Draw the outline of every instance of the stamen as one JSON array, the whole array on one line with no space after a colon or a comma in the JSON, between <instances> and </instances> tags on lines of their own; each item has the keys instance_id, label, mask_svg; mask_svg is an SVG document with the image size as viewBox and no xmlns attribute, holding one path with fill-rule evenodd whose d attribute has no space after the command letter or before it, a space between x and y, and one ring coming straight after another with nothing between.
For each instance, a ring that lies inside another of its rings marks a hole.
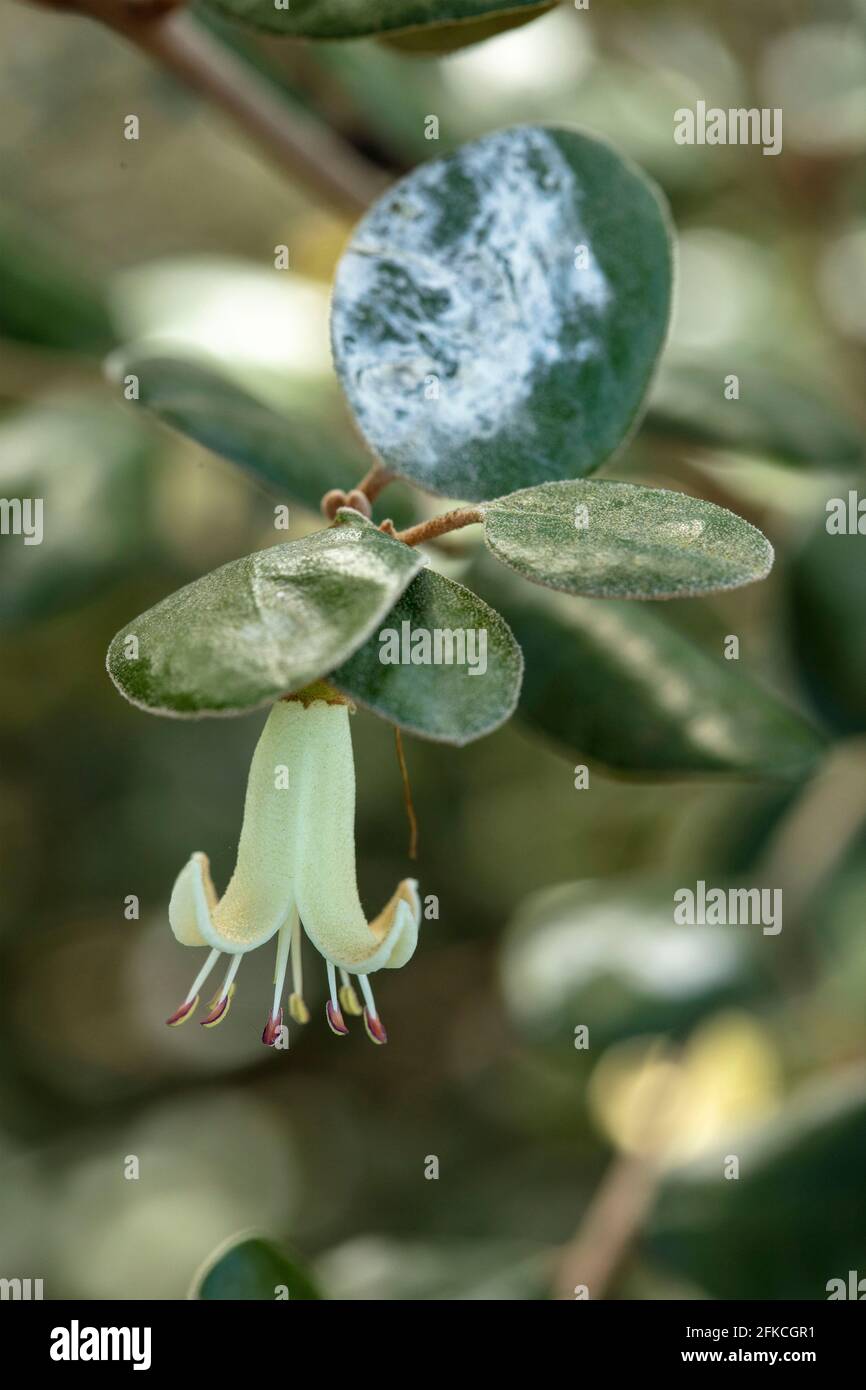
<instances>
[{"instance_id":1,"label":"stamen","mask_svg":"<svg viewBox=\"0 0 866 1390\"><path fill-rule=\"evenodd\" d=\"M281 1008L268 1019L262 1034L262 1042L268 1046L274 1046L280 1036L282 1027L283 1017L283 1012Z\"/></svg>"},{"instance_id":2,"label":"stamen","mask_svg":"<svg viewBox=\"0 0 866 1390\"><path fill-rule=\"evenodd\" d=\"M296 907L292 915L291 942L291 956L293 988L289 1001L289 1012L292 1019L300 1024L309 1023L310 1015L303 997L302 933Z\"/></svg>"},{"instance_id":3,"label":"stamen","mask_svg":"<svg viewBox=\"0 0 866 1390\"><path fill-rule=\"evenodd\" d=\"M205 1019L201 1020L201 1026L208 1027L216 1026L227 1015L235 989L233 982L241 961L242 953L237 953L233 957L221 989L211 1002L210 1011Z\"/></svg>"},{"instance_id":4,"label":"stamen","mask_svg":"<svg viewBox=\"0 0 866 1390\"><path fill-rule=\"evenodd\" d=\"M387 1032L378 1016L372 991L367 975L362 974L358 978L366 1006L364 1010L364 1021L365 1029L370 1040L378 1045L387 1043Z\"/></svg>"},{"instance_id":5,"label":"stamen","mask_svg":"<svg viewBox=\"0 0 866 1390\"><path fill-rule=\"evenodd\" d=\"M166 1020L166 1024L173 1027L178 1026L188 1019L198 1006L200 996L196 994L192 1001L186 1001Z\"/></svg>"},{"instance_id":6,"label":"stamen","mask_svg":"<svg viewBox=\"0 0 866 1390\"><path fill-rule=\"evenodd\" d=\"M295 992L290 995L288 1007L290 1015L294 1021L300 1024L307 1024L310 1019L310 1014L305 1002L301 996Z\"/></svg>"},{"instance_id":7,"label":"stamen","mask_svg":"<svg viewBox=\"0 0 866 1390\"><path fill-rule=\"evenodd\" d=\"M332 961L326 961L330 998L326 1005L326 1018L332 1032L340 1036L348 1034L348 1028L344 1020L339 1006L337 992L335 968Z\"/></svg>"},{"instance_id":8,"label":"stamen","mask_svg":"<svg viewBox=\"0 0 866 1390\"><path fill-rule=\"evenodd\" d=\"M280 1035L283 1014L280 1005L288 964L292 933L291 927L284 923L279 932L274 978L275 987L271 1013L263 1031L262 1040L265 1045L273 1046Z\"/></svg>"},{"instance_id":9,"label":"stamen","mask_svg":"<svg viewBox=\"0 0 866 1390\"><path fill-rule=\"evenodd\" d=\"M351 1016L361 1017L362 1009L348 973L345 969L340 968L341 987L339 991L339 1001L343 1010Z\"/></svg>"},{"instance_id":10,"label":"stamen","mask_svg":"<svg viewBox=\"0 0 866 1390\"><path fill-rule=\"evenodd\" d=\"M200 989L212 970L221 953L218 949L212 949L192 985L183 1003L170 1018L166 1021L168 1026L178 1026L187 1020L198 1006Z\"/></svg>"}]
</instances>

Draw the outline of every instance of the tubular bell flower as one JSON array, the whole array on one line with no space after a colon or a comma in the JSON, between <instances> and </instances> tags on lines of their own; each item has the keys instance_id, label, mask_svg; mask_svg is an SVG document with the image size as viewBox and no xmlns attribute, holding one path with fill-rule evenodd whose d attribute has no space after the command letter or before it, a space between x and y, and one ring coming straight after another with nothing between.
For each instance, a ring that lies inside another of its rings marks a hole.
<instances>
[{"instance_id":1,"label":"tubular bell flower","mask_svg":"<svg viewBox=\"0 0 866 1390\"><path fill-rule=\"evenodd\" d=\"M361 905L356 882L354 831L355 779L347 701L322 685L273 704L251 762L235 871L221 899L214 888L207 855L195 852L176 880L169 905L170 924L176 938L184 945L212 948L183 1003L167 1022L174 1027L186 1021L197 1007L200 989L223 953L231 958L223 981L201 1025L212 1028L226 1017L235 988L234 981L243 955L277 936L274 997L261 1041L274 1046L281 1032L283 1013L281 1002L289 961L293 970L288 1012L298 1024L310 1018L303 996L301 925L326 962L329 990L325 1016L335 1035L349 1032L342 1013L363 1015L367 1034L378 1045L388 1041L376 1008L368 976L377 970L405 965L414 953L421 916L416 880L404 879L380 914L368 924ZM363 1011L350 979L356 975L364 1001Z\"/></svg>"}]
</instances>

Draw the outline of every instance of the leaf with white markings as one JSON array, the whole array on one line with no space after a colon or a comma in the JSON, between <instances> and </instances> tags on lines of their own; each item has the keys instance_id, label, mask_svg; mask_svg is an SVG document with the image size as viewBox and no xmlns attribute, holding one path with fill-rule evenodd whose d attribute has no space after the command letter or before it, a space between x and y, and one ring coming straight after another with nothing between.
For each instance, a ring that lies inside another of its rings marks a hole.
<instances>
[{"instance_id":1,"label":"leaf with white markings","mask_svg":"<svg viewBox=\"0 0 866 1390\"><path fill-rule=\"evenodd\" d=\"M551 482L500 498L485 508L485 537L493 554L528 580L577 595L639 599L667 599L734 588L766 577L773 563L773 549L761 532L735 514L710 502L675 492L608 480Z\"/></svg>"},{"instance_id":2,"label":"leaf with white markings","mask_svg":"<svg viewBox=\"0 0 866 1390\"><path fill-rule=\"evenodd\" d=\"M519 696L523 666L522 653L504 619L473 592L436 572L425 570L416 576L374 636L330 677L334 685L387 720L408 731L430 739L461 745L488 734L511 716ZM440 642L438 653L432 643Z\"/></svg>"},{"instance_id":3,"label":"leaf with white markings","mask_svg":"<svg viewBox=\"0 0 866 1390\"><path fill-rule=\"evenodd\" d=\"M452 156L421 165L379 200L361 221L337 269L332 306L332 338L336 369L365 438L389 467L434 492L476 500L545 480L581 476L597 468L620 444L635 424L666 332L671 294L671 244L666 213L653 186L605 143L574 130L527 126L501 131L464 146Z\"/></svg>"},{"instance_id":4,"label":"leaf with white markings","mask_svg":"<svg viewBox=\"0 0 866 1390\"><path fill-rule=\"evenodd\" d=\"M424 563L418 552L387 536L353 510L342 509L333 528L235 560L178 591L127 625L110 643L107 661L108 672L123 696L154 713L192 716L242 713L306 686L346 660L366 639Z\"/></svg>"}]
</instances>

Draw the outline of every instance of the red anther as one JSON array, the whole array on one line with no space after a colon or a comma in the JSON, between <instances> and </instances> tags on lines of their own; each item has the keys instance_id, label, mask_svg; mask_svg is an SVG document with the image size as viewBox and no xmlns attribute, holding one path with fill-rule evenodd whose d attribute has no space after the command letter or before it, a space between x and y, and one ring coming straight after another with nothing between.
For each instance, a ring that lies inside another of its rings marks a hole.
<instances>
[{"instance_id":1,"label":"red anther","mask_svg":"<svg viewBox=\"0 0 866 1390\"><path fill-rule=\"evenodd\" d=\"M214 1026L221 1021L225 1014L229 1005L230 995L226 994L220 999L212 1010L201 1022L201 1026L206 1027L210 1027Z\"/></svg>"},{"instance_id":2,"label":"red anther","mask_svg":"<svg viewBox=\"0 0 866 1390\"><path fill-rule=\"evenodd\" d=\"M280 1036L283 1018L283 1012L281 1008L276 1015L269 1018L262 1033L262 1042L267 1046L274 1046Z\"/></svg>"},{"instance_id":3,"label":"red anther","mask_svg":"<svg viewBox=\"0 0 866 1390\"><path fill-rule=\"evenodd\" d=\"M340 1036L348 1034L349 1030L344 1020L340 1009L334 1006L331 1000L326 1003L326 1016L329 1027L333 1033Z\"/></svg>"},{"instance_id":4,"label":"red anther","mask_svg":"<svg viewBox=\"0 0 866 1390\"><path fill-rule=\"evenodd\" d=\"M371 1015L369 1009L365 1008L363 1015L365 1028L367 1035L374 1044L381 1045L386 1044L388 1040L386 1031L380 1019L376 1016Z\"/></svg>"},{"instance_id":5,"label":"red anther","mask_svg":"<svg viewBox=\"0 0 866 1390\"><path fill-rule=\"evenodd\" d=\"M197 994L194 999L188 1002L183 1003L170 1018L166 1020L167 1026L177 1026L184 1022L196 1008L200 998Z\"/></svg>"}]
</instances>

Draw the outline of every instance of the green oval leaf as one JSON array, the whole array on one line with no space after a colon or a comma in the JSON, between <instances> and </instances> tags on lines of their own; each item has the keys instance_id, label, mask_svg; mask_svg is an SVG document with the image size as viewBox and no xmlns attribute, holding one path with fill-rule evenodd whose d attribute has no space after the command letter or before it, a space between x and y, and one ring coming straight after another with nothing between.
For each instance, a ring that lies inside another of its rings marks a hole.
<instances>
[{"instance_id":1,"label":"green oval leaf","mask_svg":"<svg viewBox=\"0 0 866 1390\"><path fill-rule=\"evenodd\" d=\"M834 488L836 509L823 518L795 557L790 572L789 607L793 654L803 683L822 716L842 734L866 732L866 536L856 529L859 523L866 524L857 511L861 493L847 485L852 479ZM836 525L837 513L848 531L828 532L827 525Z\"/></svg>"},{"instance_id":2,"label":"green oval leaf","mask_svg":"<svg viewBox=\"0 0 866 1390\"><path fill-rule=\"evenodd\" d=\"M712 656L679 632L656 611L643 605L575 599L520 587L495 570L479 579L479 587L505 614L525 655L526 666L519 710L520 718L573 756L595 760L618 772L676 775L713 772L797 779L807 774L824 748L821 739L803 719L747 677L739 663Z\"/></svg>"},{"instance_id":3,"label":"green oval leaf","mask_svg":"<svg viewBox=\"0 0 866 1390\"><path fill-rule=\"evenodd\" d=\"M0 279L4 288L0 300L0 335L54 350L100 356L111 348L117 338L105 294L99 284L86 275L61 239L47 234L42 223L7 209L0 212Z\"/></svg>"},{"instance_id":4,"label":"green oval leaf","mask_svg":"<svg viewBox=\"0 0 866 1390\"><path fill-rule=\"evenodd\" d=\"M485 507L485 536L493 555L529 580L574 594L606 598L667 599L734 588L766 577L773 563L773 548L761 532L735 514L712 503L680 493L609 480L552 482L503 497Z\"/></svg>"},{"instance_id":5,"label":"green oval leaf","mask_svg":"<svg viewBox=\"0 0 866 1390\"><path fill-rule=\"evenodd\" d=\"M130 349L110 359L111 377L137 376L140 390L136 403L174 429L240 466L246 473L269 487L286 488L290 494L317 512L323 494L332 487L351 489L366 470L365 454L355 447L335 416L335 400L329 394L317 395L313 384L298 389L289 404L293 413L284 415L229 378L217 365L178 356L158 355L147 349Z\"/></svg>"},{"instance_id":6,"label":"green oval leaf","mask_svg":"<svg viewBox=\"0 0 866 1390\"><path fill-rule=\"evenodd\" d=\"M605 143L573 130L528 125L496 133L462 147L455 155L421 165L379 200L361 221L337 269L332 306L332 338L336 369L365 438L389 467L434 492L477 500L544 480L576 477L592 471L619 446L636 421L666 331L671 293L671 248L666 214L652 185Z\"/></svg>"},{"instance_id":7,"label":"green oval leaf","mask_svg":"<svg viewBox=\"0 0 866 1390\"><path fill-rule=\"evenodd\" d=\"M866 451L861 427L842 407L818 393L813 382L791 379L751 362L737 362L736 370L740 383L740 398L728 401L724 393L726 377L733 368L727 362L665 363L654 386L645 422L646 431L663 439L680 438L712 448L757 454L789 463L828 467L849 466L862 460Z\"/></svg>"},{"instance_id":8,"label":"green oval leaf","mask_svg":"<svg viewBox=\"0 0 866 1390\"><path fill-rule=\"evenodd\" d=\"M504 13L497 13L478 20L465 20L449 24L438 24L384 35L379 42L400 52L429 55L446 55L529 23L558 4L560 0L544 0Z\"/></svg>"},{"instance_id":9,"label":"green oval leaf","mask_svg":"<svg viewBox=\"0 0 866 1390\"><path fill-rule=\"evenodd\" d=\"M111 642L106 663L110 676L126 699L155 713L189 716L242 713L313 682L342 662L363 643L424 562L415 550L387 536L351 509L341 509L334 527L235 560L176 592L128 624Z\"/></svg>"},{"instance_id":10,"label":"green oval leaf","mask_svg":"<svg viewBox=\"0 0 866 1390\"><path fill-rule=\"evenodd\" d=\"M0 424L0 494L4 532L0 539L0 629L17 629L73 607L133 568L155 543L148 516L149 485L153 460L151 446L139 424L118 406L84 395L45 400L7 414Z\"/></svg>"},{"instance_id":11,"label":"green oval leaf","mask_svg":"<svg viewBox=\"0 0 866 1390\"><path fill-rule=\"evenodd\" d=\"M227 1249L222 1247L197 1277L189 1297L201 1300L297 1300L308 1301L321 1299L322 1295L313 1280L295 1258L286 1254L269 1241L258 1237L248 1237Z\"/></svg>"},{"instance_id":12,"label":"green oval leaf","mask_svg":"<svg viewBox=\"0 0 866 1390\"><path fill-rule=\"evenodd\" d=\"M415 577L375 634L345 664L330 674L329 680L356 701L407 731L434 740L462 746L493 731L510 717L518 700L523 666L521 651L504 619L468 588L426 569Z\"/></svg>"},{"instance_id":13,"label":"green oval leaf","mask_svg":"<svg viewBox=\"0 0 866 1390\"><path fill-rule=\"evenodd\" d=\"M549 0L489 0L294 0L284 8L277 8L272 0L204 0L203 8L216 10L252 27L288 35L318 38L346 38L440 25L527 10L541 12L549 6Z\"/></svg>"}]
</instances>

